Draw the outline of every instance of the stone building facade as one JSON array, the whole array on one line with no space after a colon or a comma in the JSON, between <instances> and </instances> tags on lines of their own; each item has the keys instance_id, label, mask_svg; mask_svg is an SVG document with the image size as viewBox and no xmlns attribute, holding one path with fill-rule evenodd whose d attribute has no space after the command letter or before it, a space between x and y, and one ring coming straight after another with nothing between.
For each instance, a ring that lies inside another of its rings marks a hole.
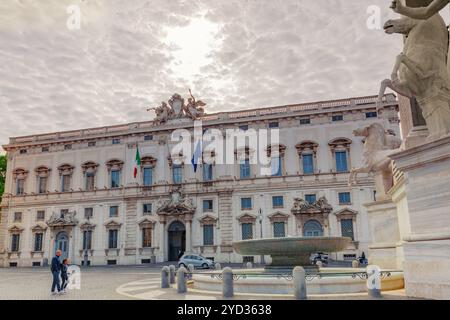
<instances>
[{"instance_id":1,"label":"stone building facade","mask_svg":"<svg viewBox=\"0 0 450 320\"><path fill-rule=\"evenodd\" d=\"M177 260L180 251L198 253L220 262L259 261L260 257L242 257L233 251L232 241L253 238L299 236L348 236L354 239L345 252L330 255L331 259L353 259L367 249L371 240L366 209L363 204L374 200L373 177L360 175L356 185L349 187L347 182L350 168L361 165L363 142L353 136L352 131L375 122L381 123L385 129L400 135L398 123L398 101L394 95L387 94L377 113L376 97L372 96L214 114L199 114L204 130L211 128L222 130L279 129L279 170L268 175L261 175L257 165L242 161L235 164L199 165L195 172L190 161L177 165L169 151L172 146L171 133L177 129L193 130L193 120L178 110L179 115L139 123L11 138L9 144L4 146L8 157L6 188L1 204L0 247L0 266L36 266L45 264L58 248L74 263L96 265L127 265ZM242 150L235 150L235 157L255 152L251 144ZM133 172L137 147L141 156L136 179ZM267 146L266 151L269 155L273 146Z\"/></svg>"}]
</instances>

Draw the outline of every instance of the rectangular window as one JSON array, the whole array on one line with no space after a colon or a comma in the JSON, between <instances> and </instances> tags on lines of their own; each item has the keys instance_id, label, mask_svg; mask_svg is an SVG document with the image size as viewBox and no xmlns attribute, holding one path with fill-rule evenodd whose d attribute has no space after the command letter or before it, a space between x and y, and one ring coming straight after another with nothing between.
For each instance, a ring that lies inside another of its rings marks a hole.
<instances>
[{"instance_id":1,"label":"rectangular window","mask_svg":"<svg viewBox=\"0 0 450 320\"><path fill-rule=\"evenodd\" d=\"M83 232L83 250L89 250L91 249L92 241L92 231L88 230L84 231Z\"/></svg>"},{"instance_id":2,"label":"rectangular window","mask_svg":"<svg viewBox=\"0 0 450 320\"><path fill-rule=\"evenodd\" d=\"M96 142L94 141L90 141L92 142L88 142L88 147L95 147L96 146Z\"/></svg>"},{"instance_id":3,"label":"rectangular window","mask_svg":"<svg viewBox=\"0 0 450 320\"><path fill-rule=\"evenodd\" d=\"M180 165L174 165L173 168L173 183L176 184L181 184L183 179L182 170L183 167Z\"/></svg>"},{"instance_id":4,"label":"rectangular window","mask_svg":"<svg viewBox=\"0 0 450 320\"><path fill-rule=\"evenodd\" d=\"M151 186L152 184L152 180L153 172L152 168L151 168L148 167L143 169L143 182L144 186Z\"/></svg>"},{"instance_id":5,"label":"rectangular window","mask_svg":"<svg viewBox=\"0 0 450 320\"><path fill-rule=\"evenodd\" d=\"M213 179L213 165L211 164L205 164L207 163L203 164L203 180L206 181L212 181Z\"/></svg>"},{"instance_id":6,"label":"rectangular window","mask_svg":"<svg viewBox=\"0 0 450 320\"><path fill-rule=\"evenodd\" d=\"M315 203L316 201L316 195L314 194L306 194L305 197L305 201L311 204Z\"/></svg>"},{"instance_id":7,"label":"rectangular window","mask_svg":"<svg viewBox=\"0 0 450 320\"><path fill-rule=\"evenodd\" d=\"M250 178L250 172L251 172L250 168L250 164L249 159L244 159L246 160L241 161L240 166L240 178L243 179Z\"/></svg>"},{"instance_id":8,"label":"rectangular window","mask_svg":"<svg viewBox=\"0 0 450 320\"><path fill-rule=\"evenodd\" d=\"M252 198L241 198L241 210L248 210L252 209Z\"/></svg>"},{"instance_id":9,"label":"rectangular window","mask_svg":"<svg viewBox=\"0 0 450 320\"><path fill-rule=\"evenodd\" d=\"M34 251L36 252L40 252L44 250L42 250L43 244L43 233L35 233Z\"/></svg>"},{"instance_id":10,"label":"rectangular window","mask_svg":"<svg viewBox=\"0 0 450 320\"><path fill-rule=\"evenodd\" d=\"M120 186L120 171L118 170L112 170L111 173L111 188L119 188Z\"/></svg>"},{"instance_id":11,"label":"rectangular window","mask_svg":"<svg viewBox=\"0 0 450 320\"><path fill-rule=\"evenodd\" d=\"M150 203L146 203L148 204L143 204L143 215L151 215L152 213L152 204Z\"/></svg>"},{"instance_id":12,"label":"rectangular window","mask_svg":"<svg viewBox=\"0 0 450 320\"><path fill-rule=\"evenodd\" d=\"M352 219L342 219L341 222L341 229L342 237L348 237L354 240L353 221Z\"/></svg>"},{"instance_id":13,"label":"rectangular window","mask_svg":"<svg viewBox=\"0 0 450 320\"><path fill-rule=\"evenodd\" d=\"M342 121L343 119L343 115L333 115L332 117L332 121Z\"/></svg>"},{"instance_id":14,"label":"rectangular window","mask_svg":"<svg viewBox=\"0 0 450 320\"><path fill-rule=\"evenodd\" d=\"M271 175L274 176L281 176L282 174L282 158L280 157L272 157L271 162Z\"/></svg>"},{"instance_id":15,"label":"rectangular window","mask_svg":"<svg viewBox=\"0 0 450 320\"><path fill-rule=\"evenodd\" d=\"M39 194L43 194L47 192L47 177L39 177L38 180L38 192Z\"/></svg>"},{"instance_id":16,"label":"rectangular window","mask_svg":"<svg viewBox=\"0 0 450 320\"><path fill-rule=\"evenodd\" d=\"M89 207L91 208L85 208L84 211L84 217L87 221L88 220L93 218L93 208Z\"/></svg>"},{"instance_id":17,"label":"rectangular window","mask_svg":"<svg viewBox=\"0 0 450 320\"><path fill-rule=\"evenodd\" d=\"M351 199L350 192L342 192L338 194L339 200L339 204L343 205L344 204L349 204L351 203Z\"/></svg>"},{"instance_id":18,"label":"rectangular window","mask_svg":"<svg viewBox=\"0 0 450 320\"><path fill-rule=\"evenodd\" d=\"M243 131L247 131L249 127L248 125L241 125L240 127L239 125L239 130Z\"/></svg>"},{"instance_id":19,"label":"rectangular window","mask_svg":"<svg viewBox=\"0 0 450 320\"><path fill-rule=\"evenodd\" d=\"M339 172L346 172L348 171L347 156L347 152L345 151L337 151L336 153L335 151L336 165L336 171Z\"/></svg>"},{"instance_id":20,"label":"rectangular window","mask_svg":"<svg viewBox=\"0 0 450 320\"><path fill-rule=\"evenodd\" d=\"M22 195L26 192L24 192L24 188L25 180L23 179L17 179L16 182L16 195Z\"/></svg>"},{"instance_id":21,"label":"rectangular window","mask_svg":"<svg viewBox=\"0 0 450 320\"><path fill-rule=\"evenodd\" d=\"M95 187L95 173L93 172L87 172L86 175L86 191L93 191Z\"/></svg>"},{"instance_id":22,"label":"rectangular window","mask_svg":"<svg viewBox=\"0 0 450 320\"><path fill-rule=\"evenodd\" d=\"M210 245L214 245L214 226L212 225L204 225L203 228L203 245L207 246Z\"/></svg>"},{"instance_id":23,"label":"rectangular window","mask_svg":"<svg viewBox=\"0 0 450 320\"><path fill-rule=\"evenodd\" d=\"M212 212L213 210L213 200L203 200L203 212Z\"/></svg>"},{"instance_id":24,"label":"rectangular window","mask_svg":"<svg viewBox=\"0 0 450 320\"><path fill-rule=\"evenodd\" d=\"M117 248L118 240L118 230L114 230L109 230L108 236L109 234L108 241L108 248L113 249Z\"/></svg>"},{"instance_id":25,"label":"rectangular window","mask_svg":"<svg viewBox=\"0 0 450 320\"><path fill-rule=\"evenodd\" d=\"M49 147L42 147L41 152L45 153L48 152L49 152Z\"/></svg>"},{"instance_id":26,"label":"rectangular window","mask_svg":"<svg viewBox=\"0 0 450 320\"><path fill-rule=\"evenodd\" d=\"M352 261L356 259L356 254L345 254L343 255L344 261Z\"/></svg>"},{"instance_id":27,"label":"rectangular window","mask_svg":"<svg viewBox=\"0 0 450 320\"><path fill-rule=\"evenodd\" d=\"M303 174L314 174L314 165L313 154L302 154L302 158Z\"/></svg>"},{"instance_id":28,"label":"rectangular window","mask_svg":"<svg viewBox=\"0 0 450 320\"><path fill-rule=\"evenodd\" d=\"M117 138L112 140L112 144L115 145L120 144L121 140Z\"/></svg>"},{"instance_id":29,"label":"rectangular window","mask_svg":"<svg viewBox=\"0 0 450 320\"><path fill-rule=\"evenodd\" d=\"M284 200L283 196L273 196L272 199L273 208L283 208L284 206Z\"/></svg>"},{"instance_id":30,"label":"rectangular window","mask_svg":"<svg viewBox=\"0 0 450 320\"><path fill-rule=\"evenodd\" d=\"M285 237L285 222L274 222L273 226L274 232L274 237L276 238Z\"/></svg>"},{"instance_id":31,"label":"rectangular window","mask_svg":"<svg viewBox=\"0 0 450 320\"><path fill-rule=\"evenodd\" d=\"M377 112L375 111L371 112L366 112L365 114L366 118L376 118L377 116Z\"/></svg>"},{"instance_id":32,"label":"rectangular window","mask_svg":"<svg viewBox=\"0 0 450 320\"><path fill-rule=\"evenodd\" d=\"M19 251L20 243L20 234L12 234L11 243L11 252L17 252Z\"/></svg>"},{"instance_id":33,"label":"rectangular window","mask_svg":"<svg viewBox=\"0 0 450 320\"><path fill-rule=\"evenodd\" d=\"M14 215L14 222L21 222L22 220L22 212L15 212Z\"/></svg>"},{"instance_id":34,"label":"rectangular window","mask_svg":"<svg viewBox=\"0 0 450 320\"><path fill-rule=\"evenodd\" d=\"M269 124L269 128L279 128L279 123L277 122L270 122Z\"/></svg>"},{"instance_id":35,"label":"rectangular window","mask_svg":"<svg viewBox=\"0 0 450 320\"><path fill-rule=\"evenodd\" d=\"M72 149L72 145L70 144L68 144L64 146L64 149L67 150L71 150Z\"/></svg>"},{"instance_id":36,"label":"rectangular window","mask_svg":"<svg viewBox=\"0 0 450 320\"><path fill-rule=\"evenodd\" d=\"M20 152L20 154L27 154L27 150L25 149L21 149Z\"/></svg>"},{"instance_id":37,"label":"rectangular window","mask_svg":"<svg viewBox=\"0 0 450 320\"><path fill-rule=\"evenodd\" d=\"M253 224L251 223L243 223L242 226L242 240L246 240L253 239Z\"/></svg>"},{"instance_id":38,"label":"rectangular window","mask_svg":"<svg viewBox=\"0 0 450 320\"><path fill-rule=\"evenodd\" d=\"M145 248L150 248L152 245L152 229L150 228L143 228L142 231L142 247Z\"/></svg>"},{"instance_id":39,"label":"rectangular window","mask_svg":"<svg viewBox=\"0 0 450 320\"><path fill-rule=\"evenodd\" d=\"M153 140L153 135L145 135L144 137L144 141L149 141Z\"/></svg>"},{"instance_id":40,"label":"rectangular window","mask_svg":"<svg viewBox=\"0 0 450 320\"><path fill-rule=\"evenodd\" d=\"M119 207L117 206L110 206L109 215L111 218L114 217L118 217L119 213Z\"/></svg>"},{"instance_id":41,"label":"rectangular window","mask_svg":"<svg viewBox=\"0 0 450 320\"><path fill-rule=\"evenodd\" d=\"M69 192L71 187L71 176L69 175L62 175L61 180L61 191L64 192Z\"/></svg>"},{"instance_id":42,"label":"rectangular window","mask_svg":"<svg viewBox=\"0 0 450 320\"><path fill-rule=\"evenodd\" d=\"M39 210L41 211L37 211L37 213L36 220L39 221L44 221L45 219L45 211Z\"/></svg>"},{"instance_id":43,"label":"rectangular window","mask_svg":"<svg viewBox=\"0 0 450 320\"><path fill-rule=\"evenodd\" d=\"M311 123L310 118L304 118L300 119L300 125L306 125Z\"/></svg>"}]
</instances>

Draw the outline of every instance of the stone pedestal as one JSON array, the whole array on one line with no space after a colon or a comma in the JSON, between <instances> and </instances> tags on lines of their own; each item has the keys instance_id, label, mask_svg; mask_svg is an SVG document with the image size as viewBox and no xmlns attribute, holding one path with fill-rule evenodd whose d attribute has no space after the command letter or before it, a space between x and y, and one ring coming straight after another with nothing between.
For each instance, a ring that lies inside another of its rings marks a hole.
<instances>
[{"instance_id":1,"label":"stone pedestal","mask_svg":"<svg viewBox=\"0 0 450 320\"><path fill-rule=\"evenodd\" d=\"M414 297L438 299L450 299L450 136L406 150L390 156L395 162L397 169L403 173L403 177L398 181L391 193L398 211L400 235L403 243L405 288L408 296Z\"/></svg>"},{"instance_id":2,"label":"stone pedestal","mask_svg":"<svg viewBox=\"0 0 450 320\"><path fill-rule=\"evenodd\" d=\"M365 204L364 205L367 209L369 221L369 225L372 242L369 246L368 258L369 264L377 265L383 269L397 269L402 268L402 264L401 257L398 257L397 252L400 240L397 212L397 206L389 199L373 202Z\"/></svg>"}]
</instances>

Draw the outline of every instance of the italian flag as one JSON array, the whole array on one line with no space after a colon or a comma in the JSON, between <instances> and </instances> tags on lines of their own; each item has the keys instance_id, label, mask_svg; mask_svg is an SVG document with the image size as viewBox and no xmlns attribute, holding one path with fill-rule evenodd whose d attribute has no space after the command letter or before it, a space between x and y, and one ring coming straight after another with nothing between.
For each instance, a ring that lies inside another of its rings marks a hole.
<instances>
[{"instance_id":1,"label":"italian flag","mask_svg":"<svg viewBox=\"0 0 450 320\"><path fill-rule=\"evenodd\" d=\"M138 171L138 168L141 164L141 159L139 151L139 149L137 146L135 159L134 174L134 178L136 179Z\"/></svg>"}]
</instances>

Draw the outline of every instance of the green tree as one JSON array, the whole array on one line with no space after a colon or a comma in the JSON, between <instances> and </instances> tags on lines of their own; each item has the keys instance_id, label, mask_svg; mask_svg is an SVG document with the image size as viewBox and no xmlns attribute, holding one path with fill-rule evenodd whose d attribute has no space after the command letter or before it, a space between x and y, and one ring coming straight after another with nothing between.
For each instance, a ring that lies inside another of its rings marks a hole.
<instances>
[{"instance_id":1,"label":"green tree","mask_svg":"<svg viewBox=\"0 0 450 320\"><path fill-rule=\"evenodd\" d=\"M4 188L6 173L7 159L5 155L0 155L0 199L4 191Z\"/></svg>"}]
</instances>

